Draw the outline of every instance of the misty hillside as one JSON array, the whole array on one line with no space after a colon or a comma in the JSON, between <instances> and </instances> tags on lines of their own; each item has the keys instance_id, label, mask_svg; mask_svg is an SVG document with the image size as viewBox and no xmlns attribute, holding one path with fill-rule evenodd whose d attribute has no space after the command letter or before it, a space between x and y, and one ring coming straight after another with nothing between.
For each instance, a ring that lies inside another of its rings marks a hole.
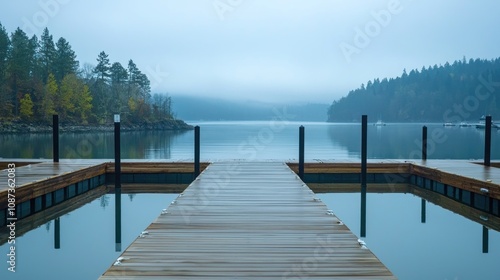
<instances>
[{"instance_id":1,"label":"misty hillside","mask_svg":"<svg viewBox=\"0 0 500 280\"><path fill-rule=\"evenodd\" d=\"M193 121L234 121L263 120L272 120L276 115L275 110L282 112L286 106L286 113L295 116L289 121L326 121L327 115L328 104L315 104L293 105L286 105L246 101L234 101L210 98L202 97L178 96L172 96L172 105L175 109L174 113L177 118Z\"/></svg>"},{"instance_id":2,"label":"misty hillside","mask_svg":"<svg viewBox=\"0 0 500 280\"><path fill-rule=\"evenodd\" d=\"M427 121L446 122L476 121L483 115L491 114L494 118L500 118L500 100L497 102L497 97L500 93L500 58L491 60L470 59L467 63L465 59L441 66L436 65L418 70L404 71L400 77L395 78L369 81L357 89L350 91L347 96L333 102L328 111L328 121L333 122L359 121L362 114L366 114L373 120L380 118L384 121L391 122Z\"/></svg>"}]
</instances>

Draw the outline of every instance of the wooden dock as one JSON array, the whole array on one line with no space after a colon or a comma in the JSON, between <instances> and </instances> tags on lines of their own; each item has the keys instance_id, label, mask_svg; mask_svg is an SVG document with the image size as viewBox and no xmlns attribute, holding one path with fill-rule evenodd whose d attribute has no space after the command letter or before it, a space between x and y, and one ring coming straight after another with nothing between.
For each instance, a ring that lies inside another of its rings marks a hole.
<instances>
[{"instance_id":1,"label":"wooden dock","mask_svg":"<svg viewBox=\"0 0 500 280\"><path fill-rule=\"evenodd\" d=\"M166 213L159 214L158 218L121 255L121 261L112 265L99 279L274 279L396 279L369 249L363 248L355 235L335 216L327 208L285 163L236 162L226 163L212 163L168 208Z\"/></svg>"},{"instance_id":2,"label":"wooden dock","mask_svg":"<svg viewBox=\"0 0 500 280\"><path fill-rule=\"evenodd\" d=\"M15 168L16 198L16 204L20 204L35 198L87 179L100 175L105 174L106 166L104 160L65 160L64 162L56 163L48 161L36 163L35 162ZM7 184L0 185L0 209L7 208ZM2 172L2 176L6 176L6 168Z\"/></svg>"}]
</instances>

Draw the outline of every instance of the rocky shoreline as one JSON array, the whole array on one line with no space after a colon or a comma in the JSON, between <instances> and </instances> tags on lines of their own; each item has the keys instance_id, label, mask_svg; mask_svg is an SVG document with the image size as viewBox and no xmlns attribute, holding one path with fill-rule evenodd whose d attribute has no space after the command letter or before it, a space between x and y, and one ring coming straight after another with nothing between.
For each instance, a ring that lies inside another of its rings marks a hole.
<instances>
[{"instance_id":1,"label":"rocky shoreline","mask_svg":"<svg viewBox=\"0 0 500 280\"><path fill-rule=\"evenodd\" d=\"M160 122L148 123L148 122L133 124L122 123L120 127L121 131L138 131L169 130L176 131L193 129L193 126L187 124L181 120L165 120ZM0 134L10 133L8 134L33 133L52 133L52 125L37 123L31 123L19 121L2 121L0 124ZM60 126L60 132L99 132L114 131L114 127L113 123L102 125L84 125L66 124L62 123Z\"/></svg>"}]
</instances>

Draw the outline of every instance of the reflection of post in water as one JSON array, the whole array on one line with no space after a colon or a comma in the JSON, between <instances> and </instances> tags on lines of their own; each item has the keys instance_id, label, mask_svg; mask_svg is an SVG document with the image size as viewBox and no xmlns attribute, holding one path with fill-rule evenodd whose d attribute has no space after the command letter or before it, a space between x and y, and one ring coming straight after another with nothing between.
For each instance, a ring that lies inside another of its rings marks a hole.
<instances>
[{"instance_id":1,"label":"reflection of post in water","mask_svg":"<svg viewBox=\"0 0 500 280\"><path fill-rule=\"evenodd\" d=\"M54 235L54 248L56 249L60 249L60 218L56 218L55 220Z\"/></svg>"},{"instance_id":2,"label":"reflection of post in water","mask_svg":"<svg viewBox=\"0 0 500 280\"><path fill-rule=\"evenodd\" d=\"M482 252L484 253L488 253L489 241L489 231L487 227L483 225L482 243Z\"/></svg>"},{"instance_id":3,"label":"reflection of post in water","mask_svg":"<svg viewBox=\"0 0 500 280\"><path fill-rule=\"evenodd\" d=\"M426 201L425 199L421 199L421 223L426 223Z\"/></svg>"},{"instance_id":4,"label":"reflection of post in water","mask_svg":"<svg viewBox=\"0 0 500 280\"><path fill-rule=\"evenodd\" d=\"M121 188L115 188L115 245L116 243L115 251L120 253L121 249Z\"/></svg>"},{"instance_id":5,"label":"reflection of post in water","mask_svg":"<svg viewBox=\"0 0 500 280\"><path fill-rule=\"evenodd\" d=\"M361 222L360 237L366 237L366 191L367 185L366 181L367 165L367 115L362 115L362 130L361 153Z\"/></svg>"}]
</instances>

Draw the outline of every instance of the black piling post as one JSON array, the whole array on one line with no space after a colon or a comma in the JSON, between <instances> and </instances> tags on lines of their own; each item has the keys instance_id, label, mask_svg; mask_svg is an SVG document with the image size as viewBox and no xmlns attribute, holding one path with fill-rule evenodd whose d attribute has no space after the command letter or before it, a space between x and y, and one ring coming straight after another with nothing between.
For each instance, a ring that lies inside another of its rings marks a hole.
<instances>
[{"instance_id":1,"label":"black piling post","mask_svg":"<svg viewBox=\"0 0 500 280\"><path fill-rule=\"evenodd\" d=\"M362 128L361 151L361 230L360 237L366 237L366 206L367 176L367 115L362 115Z\"/></svg>"},{"instance_id":2,"label":"black piling post","mask_svg":"<svg viewBox=\"0 0 500 280\"><path fill-rule=\"evenodd\" d=\"M199 126L195 126L195 128L194 133L195 131L194 140L194 178L196 178L200 173L200 128Z\"/></svg>"},{"instance_id":3,"label":"black piling post","mask_svg":"<svg viewBox=\"0 0 500 280\"><path fill-rule=\"evenodd\" d=\"M362 129L361 150L361 184L362 188L366 188L366 181L367 175L366 177L367 169L367 115L363 115L362 118Z\"/></svg>"},{"instance_id":4,"label":"black piling post","mask_svg":"<svg viewBox=\"0 0 500 280\"><path fill-rule=\"evenodd\" d=\"M490 166L491 152L491 134L492 118L491 116L487 116L485 121L485 140L484 159L484 165L486 166Z\"/></svg>"},{"instance_id":5,"label":"black piling post","mask_svg":"<svg viewBox=\"0 0 500 280\"><path fill-rule=\"evenodd\" d=\"M59 162L59 120L58 115L53 115L53 162Z\"/></svg>"},{"instance_id":6,"label":"black piling post","mask_svg":"<svg viewBox=\"0 0 500 280\"><path fill-rule=\"evenodd\" d=\"M482 253L488 253L489 249L489 232L487 227L483 225L482 240Z\"/></svg>"},{"instance_id":7,"label":"black piling post","mask_svg":"<svg viewBox=\"0 0 500 280\"><path fill-rule=\"evenodd\" d=\"M121 154L120 131L120 115L115 113L114 118L114 137L115 169L115 251L120 253L121 249Z\"/></svg>"},{"instance_id":8,"label":"black piling post","mask_svg":"<svg viewBox=\"0 0 500 280\"><path fill-rule=\"evenodd\" d=\"M423 126L422 131L422 160L427 160L427 127L425 126Z\"/></svg>"},{"instance_id":9,"label":"black piling post","mask_svg":"<svg viewBox=\"0 0 500 280\"><path fill-rule=\"evenodd\" d=\"M56 218L55 220L54 233L54 248L56 249L60 249L60 218Z\"/></svg>"},{"instance_id":10,"label":"black piling post","mask_svg":"<svg viewBox=\"0 0 500 280\"><path fill-rule=\"evenodd\" d=\"M115 189L120 189L121 187L121 166L120 145L120 115L115 113L114 118L114 143L115 165Z\"/></svg>"},{"instance_id":11,"label":"black piling post","mask_svg":"<svg viewBox=\"0 0 500 280\"><path fill-rule=\"evenodd\" d=\"M304 177L304 155L305 135L305 130L304 126L300 126L299 129L299 176L303 181Z\"/></svg>"},{"instance_id":12,"label":"black piling post","mask_svg":"<svg viewBox=\"0 0 500 280\"><path fill-rule=\"evenodd\" d=\"M426 223L426 201L425 199L421 199L421 223Z\"/></svg>"}]
</instances>

